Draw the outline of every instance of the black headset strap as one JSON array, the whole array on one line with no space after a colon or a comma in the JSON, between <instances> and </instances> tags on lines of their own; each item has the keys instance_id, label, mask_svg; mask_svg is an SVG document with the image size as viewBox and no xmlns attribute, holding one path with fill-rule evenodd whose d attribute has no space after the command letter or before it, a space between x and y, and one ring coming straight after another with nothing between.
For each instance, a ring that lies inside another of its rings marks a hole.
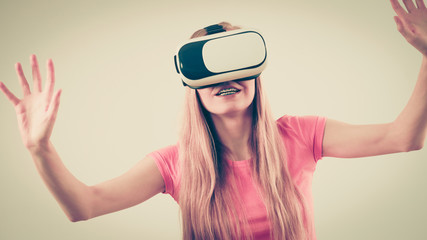
<instances>
[{"instance_id":1,"label":"black headset strap","mask_svg":"<svg viewBox=\"0 0 427 240\"><path fill-rule=\"evenodd\" d=\"M216 33L223 32L227 31L223 28L223 26L218 24L214 24L204 28L206 31L208 36L209 35L214 34Z\"/></svg>"}]
</instances>

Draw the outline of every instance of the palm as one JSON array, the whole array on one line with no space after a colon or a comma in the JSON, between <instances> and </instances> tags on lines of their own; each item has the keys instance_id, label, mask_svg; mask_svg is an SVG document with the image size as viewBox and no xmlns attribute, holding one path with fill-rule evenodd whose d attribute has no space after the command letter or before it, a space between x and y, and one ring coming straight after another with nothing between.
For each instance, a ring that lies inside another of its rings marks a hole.
<instances>
[{"instance_id":1,"label":"palm","mask_svg":"<svg viewBox=\"0 0 427 240\"><path fill-rule=\"evenodd\" d=\"M22 99L18 99L8 90L4 84L0 83L0 88L14 105L16 111L19 128L24 145L28 148L32 148L40 144L47 143L51 134L55 120L59 104L59 99L60 91L57 91L53 97L54 78L53 65L51 61L48 64L48 80L45 89L41 91L41 81L36 58L32 55L32 63L34 83L33 93L31 93L27 82L21 68L20 64L17 64L17 71L23 91L24 95Z\"/></svg>"},{"instance_id":2,"label":"palm","mask_svg":"<svg viewBox=\"0 0 427 240\"><path fill-rule=\"evenodd\" d=\"M24 97L19 104L15 106L18 120L18 123L25 146L31 146L35 145L35 143L49 139L50 135L49 127L50 123L48 113L43 109L46 109L46 104L43 96L39 93L33 93L32 95Z\"/></svg>"}]
</instances>

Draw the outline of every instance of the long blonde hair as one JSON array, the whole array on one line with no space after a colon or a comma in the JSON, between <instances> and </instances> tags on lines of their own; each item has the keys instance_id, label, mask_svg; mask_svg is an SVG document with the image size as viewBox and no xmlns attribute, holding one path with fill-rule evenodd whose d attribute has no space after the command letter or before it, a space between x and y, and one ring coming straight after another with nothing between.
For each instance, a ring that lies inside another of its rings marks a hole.
<instances>
[{"instance_id":1,"label":"long blonde hair","mask_svg":"<svg viewBox=\"0 0 427 240\"><path fill-rule=\"evenodd\" d=\"M235 185L226 181L228 174L231 174L224 159L224 153L228 149L220 142L209 114L203 107L195 89L186 88L184 112L179 144L179 153L181 173L179 200L182 215L183 239L251 239L247 219L238 217L239 207L232 204L239 200L233 190ZM253 112L253 131L249 144L252 150L253 162L252 172L255 180L260 187L260 192L266 207L271 228L270 235L272 239L300 240L307 239L311 231L311 225L304 216L304 200L291 178L287 166L285 146L278 131L276 123L272 116L270 108L263 91L259 76L255 81L255 96L252 104ZM239 28L225 22L220 23L227 31ZM206 35L206 31L202 29L193 33L192 38Z\"/></svg>"}]
</instances>

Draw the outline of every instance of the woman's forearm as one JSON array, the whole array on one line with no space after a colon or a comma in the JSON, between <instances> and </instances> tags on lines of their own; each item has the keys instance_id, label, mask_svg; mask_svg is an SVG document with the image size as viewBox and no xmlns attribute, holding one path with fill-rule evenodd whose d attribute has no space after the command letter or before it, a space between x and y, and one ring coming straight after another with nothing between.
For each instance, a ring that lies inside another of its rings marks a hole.
<instances>
[{"instance_id":1,"label":"woman's forearm","mask_svg":"<svg viewBox=\"0 0 427 240\"><path fill-rule=\"evenodd\" d=\"M423 56L421 67L415 87L411 96L407 104L403 110L398 116L393 123L394 127L392 128L398 133L393 136L401 138L405 146L406 150L416 150L422 148L425 140L426 135L427 123L427 57Z\"/></svg>"},{"instance_id":2,"label":"woman's forearm","mask_svg":"<svg viewBox=\"0 0 427 240\"><path fill-rule=\"evenodd\" d=\"M420 149L424 143L426 134L427 118L427 32L427 10L424 1L416 1L416 5L411 1L404 1L404 7L400 4L398 0L390 0L392 7L397 15L393 17L396 23L397 29L406 40L410 44L422 54L423 58L421 68L415 88L406 106L393 123L393 129L391 138L395 138L402 143L402 150L413 150Z\"/></svg>"},{"instance_id":3,"label":"woman's forearm","mask_svg":"<svg viewBox=\"0 0 427 240\"><path fill-rule=\"evenodd\" d=\"M91 215L92 194L90 188L72 175L62 162L59 156L51 142L50 142L44 146L40 146L29 150L34 161L38 171L44 182L70 220L71 222L89 219Z\"/></svg>"}]
</instances>

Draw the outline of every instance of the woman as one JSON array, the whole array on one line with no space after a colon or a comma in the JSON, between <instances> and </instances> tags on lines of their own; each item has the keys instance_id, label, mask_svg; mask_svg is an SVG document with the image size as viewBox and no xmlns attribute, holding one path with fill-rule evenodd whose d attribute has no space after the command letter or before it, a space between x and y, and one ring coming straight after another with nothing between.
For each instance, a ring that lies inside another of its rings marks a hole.
<instances>
[{"instance_id":1,"label":"woman","mask_svg":"<svg viewBox=\"0 0 427 240\"><path fill-rule=\"evenodd\" d=\"M24 143L30 152L44 181L71 221L84 220L126 208L142 202L160 192L167 192L176 198L182 209L184 239L225 239L237 236L258 239L273 237L277 239L315 239L312 223L310 184L314 163L323 156L344 157L356 157L369 156L420 149L424 143L427 118L427 104L424 97L427 93L427 14L423 1L405 1L406 11L394 0L392 5L397 14L395 18L398 29L407 40L423 54L423 64L415 90L405 109L392 123L363 126L350 125L319 117L283 117L275 123L271 118L259 79L239 82L232 81L222 85L201 90L187 90L186 115L188 119L183 127L179 146L172 146L153 152L128 172L118 178L90 187L80 182L64 167L52 144L49 140L58 109L61 90L54 92L54 74L52 60L48 62L48 81L43 90L36 57L31 56L34 84L32 92L23 74L21 65L17 64L17 71L24 94L23 99L18 99L0 82L0 88L16 108L21 135ZM236 88L240 93L224 98L214 97L223 87Z\"/></svg>"}]
</instances>

